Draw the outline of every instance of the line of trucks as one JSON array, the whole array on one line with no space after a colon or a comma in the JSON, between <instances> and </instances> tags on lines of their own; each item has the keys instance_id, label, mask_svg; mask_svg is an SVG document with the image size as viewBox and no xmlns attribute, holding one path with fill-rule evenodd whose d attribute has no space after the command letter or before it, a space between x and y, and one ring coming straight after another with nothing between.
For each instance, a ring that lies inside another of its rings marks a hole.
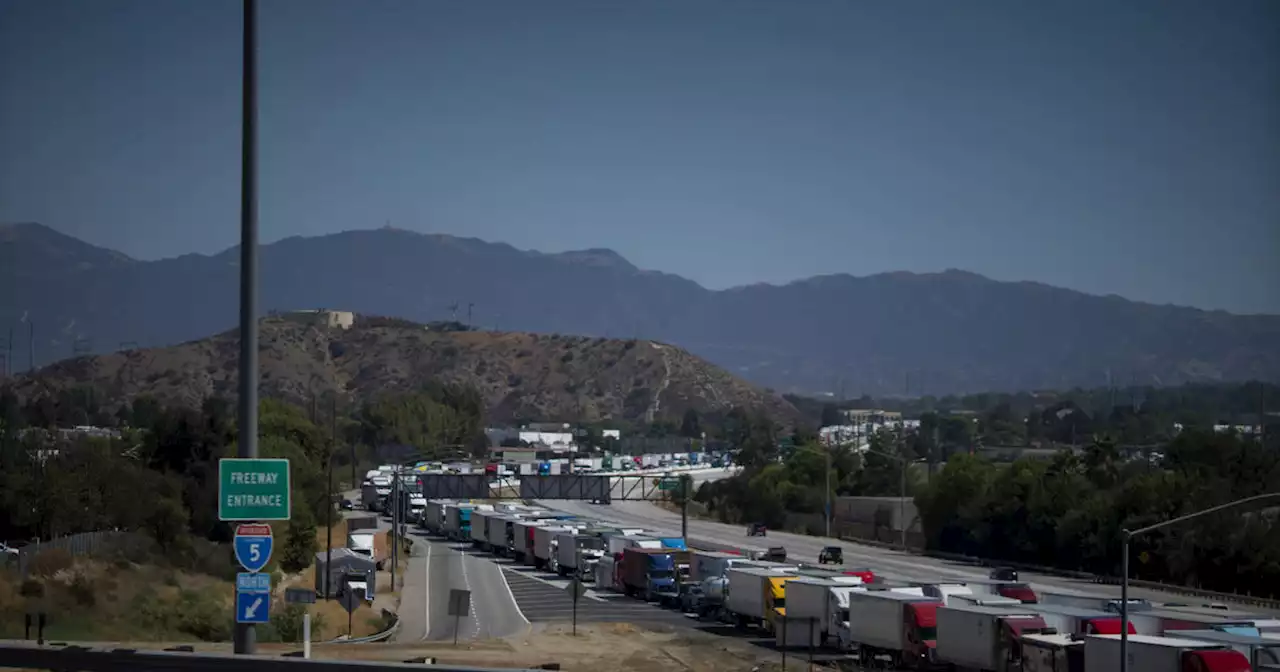
<instances>
[{"instance_id":1,"label":"line of trucks","mask_svg":"<svg viewBox=\"0 0 1280 672\"><path fill-rule=\"evenodd\" d=\"M1035 591L1025 582L991 580L896 583L885 581L868 568L790 562L772 549L727 549L646 530L520 504L473 503L431 499L422 511L421 526L427 531L550 572L578 579L600 591L613 591L768 635L781 647L837 651L865 665L888 665L907 669L1006 672L1119 672L1120 600L1081 593ZM1128 671L1137 672L1280 672L1280 618L1221 609L1129 600Z\"/></svg>"}]
</instances>

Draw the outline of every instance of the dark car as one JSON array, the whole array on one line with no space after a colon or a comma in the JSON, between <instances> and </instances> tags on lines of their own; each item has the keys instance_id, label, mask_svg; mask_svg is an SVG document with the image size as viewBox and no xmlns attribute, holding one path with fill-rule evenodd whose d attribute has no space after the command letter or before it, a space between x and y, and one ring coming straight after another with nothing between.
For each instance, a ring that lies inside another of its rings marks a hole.
<instances>
[{"instance_id":1,"label":"dark car","mask_svg":"<svg viewBox=\"0 0 1280 672\"><path fill-rule=\"evenodd\" d=\"M1015 569L1008 567L998 567L992 569L989 576L990 579L1000 581L1018 581L1018 573Z\"/></svg>"},{"instance_id":2,"label":"dark car","mask_svg":"<svg viewBox=\"0 0 1280 672\"><path fill-rule=\"evenodd\" d=\"M343 498L341 502L340 506L342 510L354 510L354 503L352 500Z\"/></svg>"},{"instance_id":3,"label":"dark car","mask_svg":"<svg viewBox=\"0 0 1280 672\"><path fill-rule=\"evenodd\" d=\"M822 549L819 554L818 559L819 564L843 564L842 548L835 546L827 546Z\"/></svg>"},{"instance_id":4,"label":"dark car","mask_svg":"<svg viewBox=\"0 0 1280 672\"><path fill-rule=\"evenodd\" d=\"M752 523L748 529L747 536L767 536L767 527L762 523Z\"/></svg>"}]
</instances>

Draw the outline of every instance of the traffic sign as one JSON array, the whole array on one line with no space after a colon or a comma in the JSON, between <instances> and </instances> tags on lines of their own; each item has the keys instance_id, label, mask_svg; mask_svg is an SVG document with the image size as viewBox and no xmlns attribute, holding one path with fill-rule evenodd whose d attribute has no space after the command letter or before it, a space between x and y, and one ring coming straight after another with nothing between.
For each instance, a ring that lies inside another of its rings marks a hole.
<instances>
[{"instance_id":1,"label":"traffic sign","mask_svg":"<svg viewBox=\"0 0 1280 672\"><path fill-rule=\"evenodd\" d=\"M264 593L268 594L271 592L270 583L270 575L261 573L238 573L237 578L236 591L239 593Z\"/></svg>"},{"instance_id":2,"label":"traffic sign","mask_svg":"<svg viewBox=\"0 0 1280 672\"><path fill-rule=\"evenodd\" d=\"M665 478L657 482L658 490L663 491L669 491L678 490L680 487L680 480L673 478Z\"/></svg>"},{"instance_id":3,"label":"traffic sign","mask_svg":"<svg viewBox=\"0 0 1280 672\"><path fill-rule=\"evenodd\" d=\"M248 572L258 572L266 566L270 558L273 546L272 528L268 525L262 524L242 524L237 526L233 541L235 556L240 565Z\"/></svg>"},{"instance_id":4,"label":"traffic sign","mask_svg":"<svg viewBox=\"0 0 1280 672\"><path fill-rule=\"evenodd\" d=\"M300 588L287 588L285 591L285 602L292 604L315 604L317 597L316 593L313 589Z\"/></svg>"},{"instance_id":5,"label":"traffic sign","mask_svg":"<svg viewBox=\"0 0 1280 672\"><path fill-rule=\"evenodd\" d=\"M288 459L270 458L224 458L219 460L219 519L223 521L259 521L288 520L290 516L290 472Z\"/></svg>"},{"instance_id":6,"label":"traffic sign","mask_svg":"<svg viewBox=\"0 0 1280 672\"><path fill-rule=\"evenodd\" d=\"M244 624L263 624L269 622L269 611L270 595L265 593L251 592L236 592L236 622Z\"/></svg>"},{"instance_id":7,"label":"traffic sign","mask_svg":"<svg viewBox=\"0 0 1280 672\"><path fill-rule=\"evenodd\" d=\"M588 591L585 585L579 578L574 577L568 585L563 589L568 592L575 603Z\"/></svg>"},{"instance_id":8,"label":"traffic sign","mask_svg":"<svg viewBox=\"0 0 1280 672\"><path fill-rule=\"evenodd\" d=\"M365 601L366 596L363 590L352 589L350 586L346 586L339 596L340 603L349 614L353 613Z\"/></svg>"},{"instance_id":9,"label":"traffic sign","mask_svg":"<svg viewBox=\"0 0 1280 672\"><path fill-rule=\"evenodd\" d=\"M470 590L450 589L447 614L451 616L460 617L465 617L469 615L470 597Z\"/></svg>"}]
</instances>

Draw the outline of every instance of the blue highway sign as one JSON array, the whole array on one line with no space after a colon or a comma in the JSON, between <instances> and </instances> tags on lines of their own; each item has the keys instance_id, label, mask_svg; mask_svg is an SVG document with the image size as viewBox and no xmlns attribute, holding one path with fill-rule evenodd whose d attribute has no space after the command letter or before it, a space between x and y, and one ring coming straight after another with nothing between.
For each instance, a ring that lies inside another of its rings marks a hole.
<instances>
[{"instance_id":1,"label":"blue highway sign","mask_svg":"<svg viewBox=\"0 0 1280 672\"><path fill-rule=\"evenodd\" d=\"M237 526L233 542L234 551L237 560L244 569L249 572L258 572L267 565L271 555L273 543L272 531L270 525L260 524L242 524Z\"/></svg>"},{"instance_id":2,"label":"blue highway sign","mask_svg":"<svg viewBox=\"0 0 1280 672\"><path fill-rule=\"evenodd\" d=\"M261 573L237 573L237 580L236 591L242 593L270 593L270 575Z\"/></svg>"},{"instance_id":3,"label":"blue highway sign","mask_svg":"<svg viewBox=\"0 0 1280 672\"><path fill-rule=\"evenodd\" d=\"M236 597L236 622L244 624L264 624L269 622L269 616L270 594L253 592L255 593L237 592Z\"/></svg>"}]
</instances>

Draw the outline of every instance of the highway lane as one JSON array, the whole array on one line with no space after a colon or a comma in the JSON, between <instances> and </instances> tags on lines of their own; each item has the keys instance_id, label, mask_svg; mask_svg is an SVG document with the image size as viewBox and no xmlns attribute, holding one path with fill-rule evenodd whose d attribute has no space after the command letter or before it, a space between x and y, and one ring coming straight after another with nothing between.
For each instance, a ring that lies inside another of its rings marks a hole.
<instances>
[{"instance_id":1,"label":"highway lane","mask_svg":"<svg viewBox=\"0 0 1280 672\"><path fill-rule=\"evenodd\" d=\"M933 581L944 580L971 581L987 579L988 569L841 540L770 531L765 538L748 538L744 527L691 518L688 524L690 538L735 547L763 547L778 545L786 547L790 560L816 563L818 554L822 547L832 544L843 548L845 566L866 565L890 581ZM543 503L547 506L571 513L600 517L678 535L680 527L680 516L643 501L615 501L610 505L592 505L576 501L557 500ZM1028 582L1036 591L1062 591L1119 596L1119 587L1105 586L1086 581L1021 571L1020 578ZM1194 599L1169 592L1130 587L1130 597L1155 601L1190 601ZM1249 611L1267 612L1263 609L1249 607Z\"/></svg>"},{"instance_id":2,"label":"highway lane","mask_svg":"<svg viewBox=\"0 0 1280 672\"><path fill-rule=\"evenodd\" d=\"M426 635L427 640L453 640L456 631L458 640L497 638L511 636L525 632L530 624L517 605L501 568L485 559L476 556L467 547L449 542L422 537L414 544L428 550L431 564L426 571L425 599L428 605ZM469 615L459 619L448 615L449 592L454 589L469 590L471 599Z\"/></svg>"}]
</instances>

